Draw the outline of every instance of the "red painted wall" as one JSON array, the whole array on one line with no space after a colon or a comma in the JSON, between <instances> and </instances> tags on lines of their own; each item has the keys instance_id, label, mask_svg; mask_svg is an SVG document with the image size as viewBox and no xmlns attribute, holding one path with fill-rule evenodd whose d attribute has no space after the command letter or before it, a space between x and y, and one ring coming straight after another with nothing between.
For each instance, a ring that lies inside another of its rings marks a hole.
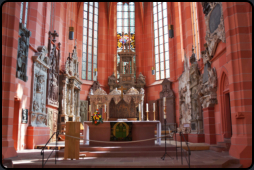
<instances>
[{"instance_id":1,"label":"red painted wall","mask_svg":"<svg viewBox=\"0 0 254 170\"><path fill-rule=\"evenodd\" d=\"M57 42L61 42L61 65L64 65L67 57L74 47L74 40L68 40L69 27L74 25L74 39L77 39L77 48L79 59L79 73L81 78L83 19L83 2L55 2L54 7L54 11L52 14L53 3L49 2L29 2L28 17L27 27L31 32L27 71L28 81L24 82L16 78L16 65L18 41L18 27L20 11L20 2L5 2L2 8L2 96L2 154L4 158L15 156L14 141L17 146L17 150L27 148L29 135L27 130L28 124L21 124L21 108L30 109L32 62L31 56L35 53L38 46L43 45L47 46L48 42L48 34L50 23L50 17L54 14L53 28L58 32ZM250 165L252 156L250 152L252 149L252 93L252 8L250 4L246 2L222 2L223 14L225 27L226 43L221 42L219 43L212 61L212 67L216 68L218 80L217 93L218 104L214 106L216 142L223 142L225 133L225 109L223 103L223 92L225 76L228 78L228 83L230 98L232 129L231 147L229 153L235 157L241 159L241 162L245 167ZM185 53L189 60L192 53L192 30L190 2L167 2L168 6L168 16L172 15L172 21L168 18L168 23L174 24L174 38L169 39L170 71L170 79L173 83L172 88L175 94L176 100L176 122L179 123L179 106L178 79L183 71L183 58ZM151 74L151 68L155 65L153 40L154 38L151 2L144 2L144 9L141 2L136 2L135 7L136 57L137 75L141 72L146 77L145 96L145 103L151 100L159 99L159 93L162 89L160 83L163 81L155 81L155 76ZM99 2L98 52L98 80L104 90L109 94L108 78L116 69L116 2ZM206 28L203 11L202 4L197 2L200 45L201 51L205 50L203 46L205 42ZM82 80L83 85L81 86L80 99L87 100L88 93L93 81ZM202 73L204 68L202 60L198 61L201 73Z\"/></svg>"}]
</instances>

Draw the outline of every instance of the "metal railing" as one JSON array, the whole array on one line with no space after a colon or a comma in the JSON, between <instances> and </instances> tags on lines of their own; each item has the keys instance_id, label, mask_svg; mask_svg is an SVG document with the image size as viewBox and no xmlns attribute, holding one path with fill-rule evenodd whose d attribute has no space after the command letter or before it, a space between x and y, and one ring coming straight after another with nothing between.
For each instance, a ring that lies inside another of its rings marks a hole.
<instances>
[{"instance_id":1,"label":"metal railing","mask_svg":"<svg viewBox=\"0 0 254 170\"><path fill-rule=\"evenodd\" d=\"M190 169L190 157L191 153L190 149L188 145L188 143L185 138L184 135L183 136L181 131L180 133L181 143L181 163L183 166L182 152L182 136L183 138L184 140L188 149L188 161L185 155L185 158L186 160L188 164L188 165Z\"/></svg>"},{"instance_id":2,"label":"metal railing","mask_svg":"<svg viewBox=\"0 0 254 170\"><path fill-rule=\"evenodd\" d=\"M58 132L54 132L50 138L42 149L41 151L42 159L42 169L44 167L48 160L51 155L54 151L55 149L55 164L56 164L58 149L57 144L59 132L57 131ZM50 141L55 134L56 136L56 146L57 147L53 148L53 150L50 154L45 163L44 162L44 149L45 149L47 145Z\"/></svg>"}]
</instances>

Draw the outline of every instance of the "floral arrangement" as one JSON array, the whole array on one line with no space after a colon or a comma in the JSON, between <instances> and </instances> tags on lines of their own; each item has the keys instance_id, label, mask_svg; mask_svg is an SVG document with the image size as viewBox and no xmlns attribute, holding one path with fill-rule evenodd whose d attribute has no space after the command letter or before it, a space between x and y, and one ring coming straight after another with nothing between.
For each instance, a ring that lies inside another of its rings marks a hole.
<instances>
[{"instance_id":1,"label":"floral arrangement","mask_svg":"<svg viewBox=\"0 0 254 170\"><path fill-rule=\"evenodd\" d=\"M93 114L92 116L92 120L93 124L98 125L98 124L103 123L102 117L99 113L97 108L96 110Z\"/></svg>"}]
</instances>

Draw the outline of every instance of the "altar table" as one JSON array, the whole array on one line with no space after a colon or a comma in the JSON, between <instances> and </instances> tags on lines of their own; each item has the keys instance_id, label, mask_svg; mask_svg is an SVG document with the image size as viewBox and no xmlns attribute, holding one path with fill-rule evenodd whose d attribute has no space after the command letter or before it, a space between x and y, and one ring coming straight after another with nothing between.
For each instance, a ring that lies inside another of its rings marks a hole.
<instances>
[{"instance_id":1,"label":"altar table","mask_svg":"<svg viewBox=\"0 0 254 170\"><path fill-rule=\"evenodd\" d=\"M98 125L96 125L92 124L92 121L84 121L84 128L83 133L84 145L97 146L127 146L131 145L142 146L155 145L155 141L153 140L138 142L122 143L103 143L99 142L87 141L87 139L94 140L112 142L116 142L114 141L110 141L111 129L110 122L122 122L120 121L104 121ZM155 138L154 131L157 125L157 137L161 137L161 122L159 121L121 121L124 122L132 122L132 141L142 140L146 139ZM157 138L157 145L161 145L161 138ZM122 142L126 142L128 141L122 141ZM118 142L121 142L121 141L117 141Z\"/></svg>"}]
</instances>

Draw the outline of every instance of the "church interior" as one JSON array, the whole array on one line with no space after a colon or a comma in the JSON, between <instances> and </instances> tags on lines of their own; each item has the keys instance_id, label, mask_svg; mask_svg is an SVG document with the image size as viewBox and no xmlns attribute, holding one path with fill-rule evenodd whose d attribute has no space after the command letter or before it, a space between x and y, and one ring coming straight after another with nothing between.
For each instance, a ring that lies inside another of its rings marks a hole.
<instances>
[{"instance_id":1,"label":"church interior","mask_svg":"<svg viewBox=\"0 0 254 170\"><path fill-rule=\"evenodd\" d=\"M4 2L2 6L2 167L8 168L75 167L171 167L190 168L229 167L248 168L252 166L252 4L248 2Z\"/></svg>"}]
</instances>

